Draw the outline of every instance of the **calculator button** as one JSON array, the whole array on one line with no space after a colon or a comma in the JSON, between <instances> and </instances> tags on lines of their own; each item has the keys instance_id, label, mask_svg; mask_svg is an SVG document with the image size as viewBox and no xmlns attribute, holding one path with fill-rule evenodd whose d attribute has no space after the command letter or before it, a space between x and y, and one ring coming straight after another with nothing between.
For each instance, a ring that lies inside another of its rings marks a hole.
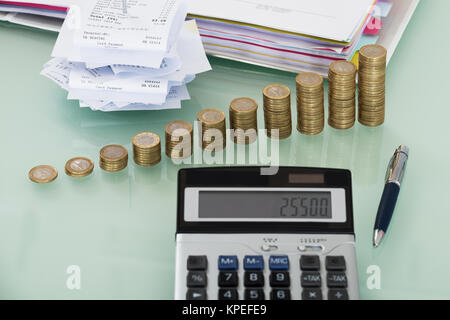
<instances>
[{"instance_id":1,"label":"calculator button","mask_svg":"<svg viewBox=\"0 0 450 320\"><path fill-rule=\"evenodd\" d=\"M221 287L237 287L238 285L238 276L236 271L220 271L219 273L218 282L218 286Z\"/></svg>"},{"instance_id":2,"label":"calculator button","mask_svg":"<svg viewBox=\"0 0 450 320\"><path fill-rule=\"evenodd\" d=\"M218 261L218 269L221 270L237 270L238 268L238 260L237 256L219 256Z\"/></svg>"},{"instance_id":3,"label":"calculator button","mask_svg":"<svg viewBox=\"0 0 450 320\"><path fill-rule=\"evenodd\" d=\"M346 289L329 289L328 292L328 300L348 300L349 298L348 293Z\"/></svg>"},{"instance_id":4,"label":"calculator button","mask_svg":"<svg viewBox=\"0 0 450 320\"><path fill-rule=\"evenodd\" d=\"M319 272L302 272L301 279L301 286L304 287L321 287L321 277Z\"/></svg>"},{"instance_id":5,"label":"calculator button","mask_svg":"<svg viewBox=\"0 0 450 320\"><path fill-rule=\"evenodd\" d=\"M279 272L272 272L270 276L270 286L273 287L289 287L290 285L290 279L289 272L277 271Z\"/></svg>"},{"instance_id":6,"label":"calculator button","mask_svg":"<svg viewBox=\"0 0 450 320\"><path fill-rule=\"evenodd\" d=\"M278 256L270 256L269 259L269 268L272 270L289 270L289 259L287 255L282 255Z\"/></svg>"},{"instance_id":7,"label":"calculator button","mask_svg":"<svg viewBox=\"0 0 450 320\"><path fill-rule=\"evenodd\" d=\"M189 256L187 260L187 269L190 270L206 270L207 268L207 257L203 255L204 256Z\"/></svg>"},{"instance_id":8,"label":"calculator button","mask_svg":"<svg viewBox=\"0 0 450 320\"><path fill-rule=\"evenodd\" d=\"M327 275L327 286L330 288L346 288L347 286L347 278L345 272L328 272Z\"/></svg>"},{"instance_id":9,"label":"calculator button","mask_svg":"<svg viewBox=\"0 0 450 320\"><path fill-rule=\"evenodd\" d=\"M328 271L345 271L346 269L346 265L344 256L327 256L325 262L327 272Z\"/></svg>"},{"instance_id":10,"label":"calculator button","mask_svg":"<svg viewBox=\"0 0 450 320\"><path fill-rule=\"evenodd\" d=\"M207 282L206 273L203 271L190 271L187 276L187 287L191 288L206 287Z\"/></svg>"},{"instance_id":11,"label":"calculator button","mask_svg":"<svg viewBox=\"0 0 450 320\"><path fill-rule=\"evenodd\" d=\"M312 271L316 271L320 270L320 261L319 256L315 255L302 255L300 259L300 266L301 270Z\"/></svg>"},{"instance_id":12,"label":"calculator button","mask_svg":"<svg viewBox=\"0 0 450 320\"><path fill-rule=\"evenodd\" d=\"M264 285L264 277L263 272L259 271L246 271L244 275L244 286L247 287L263 287Z\"/></svg>"},{"instance_id":13,"label":"calculator button","mask_svg":"<svg viewBox=\"0 0 450 320\"><path fill-rule=\"evenodd\" d=\"M323 298L321 289L317 288L306 288L308 289L303 289L302 294L302 300L322 300Z\"/></svg>"},{"instance_id":14,"label":"calculator button","mask_svg":"<svg viewBox=\"0 0 450 320\"><path fill-rule=\"evenodd\" d=\"M207 299L206 290L204 289L188 289L187 293L186 294L186 300L205 300Z\"/></svg>"},{"instance_id":15,"label":"calculator button","mask_svg":"<svg viewBox=\"0 0 450 320\"><path fill-rule=\"evenodd\" d=\"M244 299L247 300L263 300L265 299L265 295L263 289L246 289L244 295Z\"/></svg>"},{"instance_id":16,"label":"calculator button","mask_svg":"<svg viewBox=\"0 0 450 320\"><path fill-rule=\"evenodd\" d=\"M291 300L290 290L286 289L273 289L270 294L270 299L273 300Z\"/></svg>"},{"instance_id":17,"label":"calculator button","mask_svg":"<svg viewBox=\"0 0 450 320\"><path fill-rule=\"evenodd\" d=\"M236 289L232 289L231 288L227 289L219 289L218 296L218 300L238 300L238 292Z\"/></svg>"},{"instance_id":18,"label":"calculator button","mask_svg":"<svg viewBox=\"0 0 450 320\"><path fill-rule=\"evenodd\" d=\"M245 256L244 259L244 269L247 270L263 270L264 268L264 263L263 256Z\"/></svg>"}]
</instances>

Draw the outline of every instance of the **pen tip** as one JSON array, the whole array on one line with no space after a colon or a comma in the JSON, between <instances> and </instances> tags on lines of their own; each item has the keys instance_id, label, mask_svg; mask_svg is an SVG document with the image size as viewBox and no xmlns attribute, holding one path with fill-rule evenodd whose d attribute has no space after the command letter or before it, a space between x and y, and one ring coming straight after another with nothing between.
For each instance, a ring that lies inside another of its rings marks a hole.
<instances>
[{"instance_id":1,"label":"pen tip","mask_svg":"<svg viewBox=\"0 0 450 320\"><path fill-rule=\"evenodd\" d=\"M381 230L377 229L374 230L373 239L373 244L374 248L377 248L381 242L381 241L383 238L385 233Z\"/></svg>"}]
</instances>

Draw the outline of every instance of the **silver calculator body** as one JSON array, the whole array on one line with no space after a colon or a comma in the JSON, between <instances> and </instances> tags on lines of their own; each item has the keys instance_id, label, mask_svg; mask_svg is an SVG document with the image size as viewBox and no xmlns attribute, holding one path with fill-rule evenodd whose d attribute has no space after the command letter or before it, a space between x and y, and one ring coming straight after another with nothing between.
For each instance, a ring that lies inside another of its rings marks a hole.
<instances>
[{"instance_id":1,"label":"silver calculator body","mask_svg":"<svg viewBox=\"0 0 450 320\"><path fill-rule=\"evenodd\" d=\"M212 167L179 170L178 189L175 281L175 299L180 300L332 300L359 299L359 289L355 254L351 182L351 175L349 170L293 167L280 167L275 175L264 175L260 167Z\"/></svg>"}]
</instances>

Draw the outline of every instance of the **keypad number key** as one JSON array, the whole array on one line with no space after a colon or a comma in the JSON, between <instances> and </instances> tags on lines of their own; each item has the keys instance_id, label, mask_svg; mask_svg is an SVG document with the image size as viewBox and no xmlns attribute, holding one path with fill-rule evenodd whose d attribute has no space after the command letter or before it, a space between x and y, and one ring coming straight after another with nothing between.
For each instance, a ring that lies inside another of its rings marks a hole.
<instances>
[{"instance_id":1,"label":"keypad number key","mask_svg":"<svg viewBox=\"0 0 450 320\"><path fill-rule=\"evenodd\" d=\"M246 271L244 274L244 286L247 287L264 287L264 277L263 272L259 271Z\"/></svg>"},{"instance_id":2,"label":"keypad number key","mask_svg":"<svg viewBox=\"0 0 450 320\"><path fill-rule=\"evenodd\" d=\"M347 288L347 278L345 272L328 272L327 277L327 286L330 288Z\"/></svg>"},{"instance_id":3,"label":"keypad number key","mask_svg":"<svg viewBox=\"0 0 450 320\"><path fill-rule=\"evenodd\" d=\"M270 277L270 286L273 287L289 287L290 285L290 277L289 272L281 271L272 271Z\"/></svg>"},{"instance_id":4,"label":"keypad number key","mask_svg":"<svg viewBox=\"0 0 450 320\"><path fill-rule=\"evenodd\" d=\"M247 300L265 300L265 294L263 289L246 289L244 293L244 299Z\"/></svg>"},{"instance_id":5,"label":"keypad number key","mask_svg":"<svg viewBox=\"0 0 450 320\"><path fill-rule=\"evenodd\" d=\"M238 285L238 275L236 271L220 271L219 273L218 282L218 286L221 287L237 287Z\"/></svg>"},{"instance_id":6,"label":"keypad number key","mask_svg":"<svg viewBox=\"0 0 450 320\"><path fill-rule=\"evenodd\" d=\"M218 296L218 300L238 300L238 292L236 289L230 288L226 288L228 289L219 289Z\"/></svg>"},{"instance_id":7,"label":"keypad number key","mask_svg":"<svg viewBox=\"0 0 450 320\"><path fill-rule=\"evenodd\" d=\"M301 286L304 287L321 287L321 276L319 272L302 272L301 277Z\"/></svg>"},{"instance_id":8,"label":"keypad number key","mask_svg":"<svg viewBox=\"0 0 450 320\"><path fill-rule=\"evenodd\" d=\"M189 271L187 277L187 287L192 288L197 288L206 287L207 283L207 281L206 272L202 271Z\"/></svg>"},{"instance_id":9,"label":"keypad number key","mask_svg":"<svg viewBox=\"0 0 450 320\"><path fill-rule=\"evenodd\" d=\"M270 299L273 300L291 300L291 297L290 290L286 289L273 289L270 294Z\"/></svg>"}]
</instances>

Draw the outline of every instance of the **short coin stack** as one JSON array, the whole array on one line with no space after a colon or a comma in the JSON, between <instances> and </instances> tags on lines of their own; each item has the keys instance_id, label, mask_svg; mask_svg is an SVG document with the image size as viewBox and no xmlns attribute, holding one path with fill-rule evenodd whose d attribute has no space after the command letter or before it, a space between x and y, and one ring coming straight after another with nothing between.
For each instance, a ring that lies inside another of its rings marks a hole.
<instances>
[{"instance_id":1,"label":"short coin stack","mask_svg":"<svg viewBox=\"0 0 450 320\"><path fill-rule=\"evenodd\" d=\"M66 174L72 177L78 178L83 177L85 177L89 175L93 172L94 166L94 165L93 161L87 158L81 157L78 157L68 160L65 166L65 170Z\"/></svg>"},{"instance_id":2,"label":"short coin stack","mask_svg":"<svg viewBox=\"0 0 450 320\"><path fill-rule=\"evenodd\" d=\"M290 103L290 92L289 88L281 84L273 84L266 86L263 90L263 104L265 124L265 128L269 137L283 139L289 137L292 131L292 123ZM273 135L272 130L278 130L278 136Z\"/></svg>"},{"instance_id":3,"label":"short coin stack","mask_svg":"<svg viewBox=\"0 0 450 320\"><path fill-rule=\"evenodd\" d=\"M160 138L157 134L150 132L142 132L133 137L132 141L133 145L133 154L135 163L141 166L151 166L155 165L161 161L161 149Z\"/></svg>"},{"instance_id":4,"label":"short coin stack","mask_svg":"<svg viewBox=\"0 0 450 320\"><path fill-rule=\"evenodd\" d=\"M188 157L192 155L193 130L192 125L188 122L179 120L181 121L174 121L167 124L165 128L165 152L168 157L174 159L183 159Z\"/></svg>"},{"instance_id":5,"label":"short coin stack","mask_svg":"<svg viewBox=\"0 0 450 320\"><path fill-rule=\"evenodd\" d=\"M373 127L381 125L384 121L385 115L385 82L386 60L387 52L385 48L379 45L368 45L361 48L359 52L358 90L358 119L361 124Z\"/></svg>"},{"instance_id":6,"label":"short coin stack","mask_svg":"<svg viewBox=\"0 0 450 320\"><path fill-rule=\"evenodd\" d=\"M319 134L324 129L324 98L323 79L319 74L310 72L306 72L299 74L296 78L297 106L298 121L297 122L297 130L303 134L312 135Z\"/></svg>"},{"instance_id":7,"label":"short coin stack","mask_svg":"<svg viewBox=\"0 0 450 320\"><path fill-rule=\"evenodd\" d=\"M226 145L226 118L225 114L221 111L216 109L205 109L200 111L198 115L198 121L200 121L201 125L200 143L203 150L210 152L222 150Z\"/></svg>"},{"instance_id":8,"label":"short coin stack","mask_svg":"<svg viewBox=\"0 0 450 320\"><path fill-rule=\"evenodd\" d=\"M250 98L243 97L234 99L230 104L229 110L230 120L230 127L233 131L231 137L235 143L242 144L246 144L253 143L257 138L257 111L258 105L256 101Z\"/></svg>"},{"instance_id":9,"label":"short coin stack","mask_svg":"<svg viewBox=\"0 0 450 320\"><path fill-rule=\"evenodd\" d=\"M346 129L350 128L354 125L356 113L355 108L356 76L357 68L353 63L346 61L336 61L329 66L328 80L329 110L328 124L334 128L339 129Z\"/></svg>"},{"instance_id":10,"label":"short coin stack","mask_svg":"<svg viewBox=\"0 0 450 320\"><path fill-rule=\"evenodd\" d=\"M104 147L100 150L100 159L99 164L102 169L109 172L115 172L120 171L127 167L128 159L128 151L123 146L117 145L111 144L113 145L108 145Z\"/></svg>"}]
</instances>

